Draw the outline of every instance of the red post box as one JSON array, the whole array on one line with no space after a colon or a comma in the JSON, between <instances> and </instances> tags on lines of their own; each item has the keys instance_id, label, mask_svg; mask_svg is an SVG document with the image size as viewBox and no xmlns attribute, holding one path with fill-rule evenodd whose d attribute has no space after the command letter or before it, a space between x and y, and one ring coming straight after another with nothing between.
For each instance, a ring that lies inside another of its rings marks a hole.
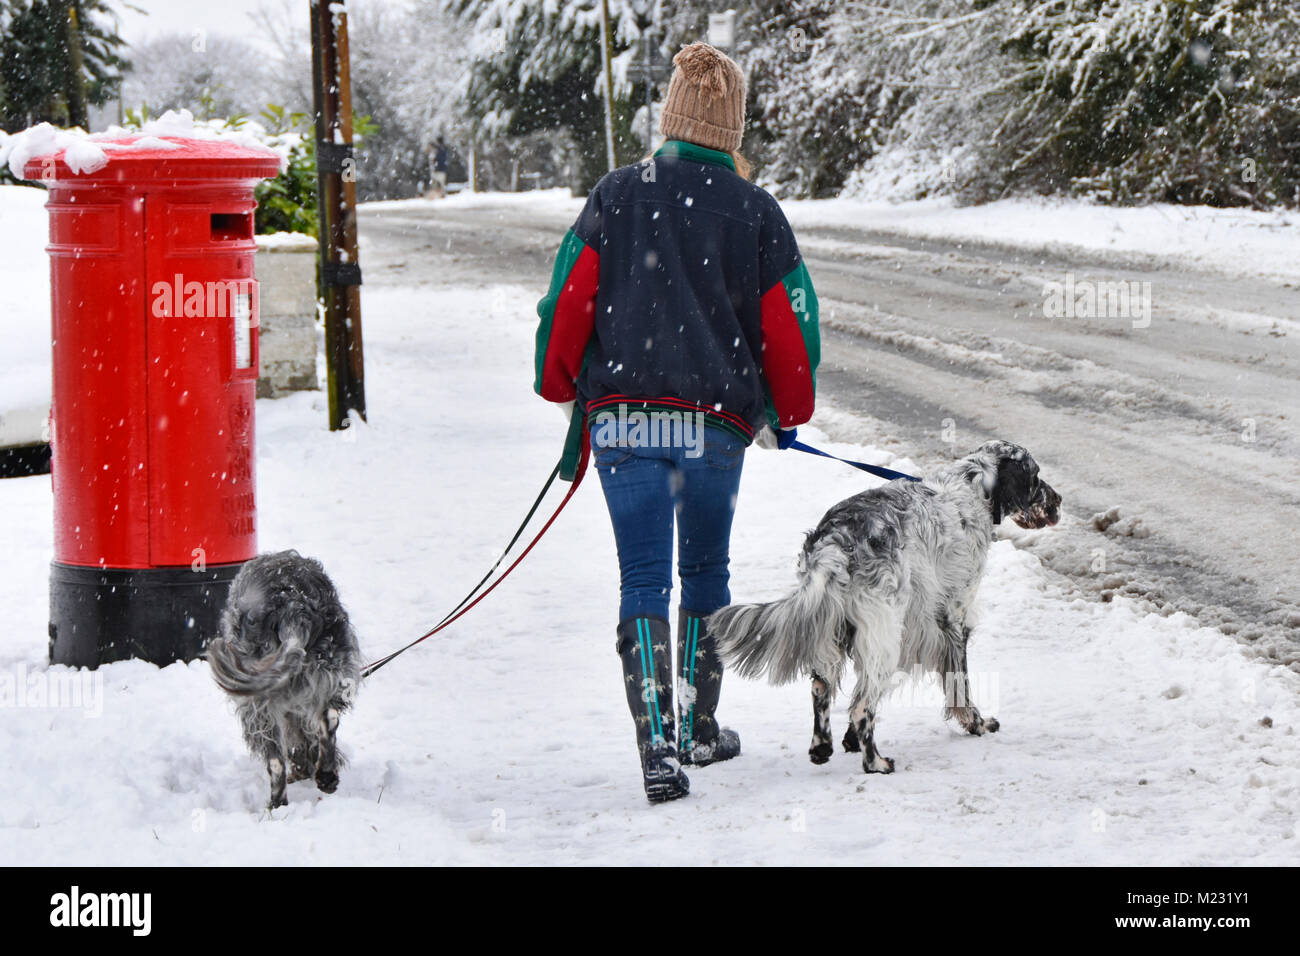
<instances>
[{"instance_id":1,"label":"red post box","mask_svg":"<svg viewBox=\"0 0 1300 956\"><path fill-rule=\"evenodd\" d=\"M52 289L53 390L51 439L54 506L54 553L50 590L49 655L53 662L86 667L133 656L160 664L195 658L213 634L233 575L256 551L254 407L258 362L253 186L279 171L279 158L270 152L221 141L166 137L164 148L128 137L103 147L109 162L93 172L73 172L61 153L29 159L24 175L48 184Z\"/></svg>"}]
</instances>

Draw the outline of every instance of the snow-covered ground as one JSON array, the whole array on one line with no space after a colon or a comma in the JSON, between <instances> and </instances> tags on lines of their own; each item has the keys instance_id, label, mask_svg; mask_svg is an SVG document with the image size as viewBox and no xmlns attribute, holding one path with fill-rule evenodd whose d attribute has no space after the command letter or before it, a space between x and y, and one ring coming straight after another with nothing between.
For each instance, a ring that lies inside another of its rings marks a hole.
<instances>
[{"instance_id":1,"label":"snow-covered ground","mask_svg":"<svg viewBox=\"0 0 1300 956\"><path fill-rule=\"evenodd\" d=\"M337 794L323 798L307 783L290 787L290 807L266 815L266 774L243 749L233 712L201 665L112 664L87 677L85 707L15 706L70 672L46 668L46 582L51 551L50 479L39 477L0 481L0 604L7 624L0 636L0 859L17 863L177 864L301 863L1282 864L1300 862L1300 678L1244 656L1233 639L1178 616L1144 615L1124 601L1082 601L1009 539L995 544L981 594L982 618L970 654L979 703L1003 725L993 737L969 738L940 722L938 703L905 695L884 708L878 737L899 773L865 777L855 756L839 754L823 768L807 763L808 689L727 681L721 714L744 738L741 759L693 772L690 798L652 809L642 796L614 645L617 575L611 534L594 474L532 556L479 610L369 679L339 735L352 760ZM258 402L259 508L263 549L293 547L324 560L351 611L369 657L393 649L442 616L489 565L559 454L562 423L531 391L535 287L459 288L373 283L363 286L370 425L330 434L319 393ZM806 456L753 450L747 456L734 540L733 591L738 599L771 597L790 584L800 535L832 504L869 481L844 466ZM906 470L913 464L868 447L829 446Z\"/></svg>"},{"instance_id":2,"label":"snow-covered ground","mask_svg":"<svg viewBox=\"0 0 1300 956\"><path fill-rule=\"evenodd\" d=\"M781 204L796 231L805 226L844 226L868 229L892 235L1040 251L1053 256L1091 254L1116 264L1133 261L1147 265L1169 261L1212 272L1300 279L1300 213L1154 204L1138 207L1105 206L1080 201L1039 198L1012 198L977 206L955 206L951 199L941 198L896 203L842 198L822 201L786 201Z\"/></svg>"},{"instance_id":3,"label":"snow-covered ground","mask_svg":"<svg viewBox=\"0 0 1300 956\"><path fill-rule=\"evenodd\" d=\"M1107 206L1071 199L1011 198L976 206L959 206L947 197L901 202L847 198L824 200L784 200L781 205L797 233L804 228L849 227L895 236L1044 252L1053 255L1088 255L1117 264L1137 262L1146 265L1169 263L1215 272L1300 281L1300 214L1287 210L1267 211L1159 204L1136 207ZM519 193L461 193L442 200L410 200L367 203L367 210L408 210L437 207L474 208L515 204L532 214L551 213L573 219L583 204L563 188Z\"/></svg>"}]
</instances>

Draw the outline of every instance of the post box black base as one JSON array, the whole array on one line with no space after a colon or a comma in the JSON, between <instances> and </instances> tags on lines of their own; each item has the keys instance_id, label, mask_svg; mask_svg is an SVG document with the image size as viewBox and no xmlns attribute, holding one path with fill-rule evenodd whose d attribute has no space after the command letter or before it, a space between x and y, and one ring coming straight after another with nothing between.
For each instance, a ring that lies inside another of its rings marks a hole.
<instances>
[{"instance_id":1,"label":"post box black base","mask_svg":"<svg viewBox=\"0 0 1300 956\"><path fill-rule=\"evenodd\" d=\"M51 470L51 449L48 443L0 448L0 478L21 477L49 474Z\"/></svg>"},{"instance_id":2,"label":"post box black base","mask_svg":"<svg viewBox=\"0 0 1300 956\"><path fill-rule=\"evenodd\" d=\"M196 659L218 631L219 617L233 579L243 563L209 566L202 571L179 568L122 569L90 568L52 562L50 587L49 658L51 663L93 668L101 664L133 657L159 665Z\"/></svg>"}]
</instances>

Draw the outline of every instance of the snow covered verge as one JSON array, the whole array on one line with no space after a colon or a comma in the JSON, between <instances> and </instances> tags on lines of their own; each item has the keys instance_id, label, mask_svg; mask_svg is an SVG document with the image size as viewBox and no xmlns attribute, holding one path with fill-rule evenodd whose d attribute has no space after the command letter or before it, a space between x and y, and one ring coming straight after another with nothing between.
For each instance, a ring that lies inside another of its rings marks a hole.
<instances>
[{"instance_id":1,"label":"snow covered verge","mask_svg":"<svg viewBox=\"0 0 1300 956\"><path fill-rule=\"evenodd\" d=\"M693 773L689 799L653 809L644 802L614 647L617 581L613 542L595 474L517 573L470 616L369 679L339 735L351 759L337 794L322 798L308 783L293 784L288 808L266 815L267 775L244 750L232 711L201 665L112 664L89 676L80 706L50 706L57 680L76 676L44 664L51 511L48 476L0 481L0 523L8 530L0 560L0 765L10 769L0 793L0 860L29 864L758 863L819 864L1294 864L1300 861L1300 679L1246 658L1232 639L1182 617L1144 615L1120 598L1110 605L1078 599L1008 539L992 549L971 656L978 703L1003 724L998 735L969 739L942 722L932 697L905 693L884 707L878 738L899 772L865 777L855 756L838 754L822 768L808 763L808 689L726 681L721 716L743 734L741 758ZM454 605L494 558L560 452L562 422L531 391L535 288L364 287L370 425L332 435L319 394L258 402L259 505L262 549L293 547L324 560L352 613L368 658L407 642ZM733 592L738 600L774 597L790 584L799 540L827 507L871 482L849 468L809 456L753 450L747 455L734 539ZM907 470L915 466L871 448L839 446L838 451ZM836 705L833 730L843 733L843 707ZM825 444L812 426L802 437Z\"/></svg>"},{"instance_id":2,"label":"snow covered verge","mask_svg":"<svg viewBox=\"0 0 1300 956\"><path fill-rule=\"evenodd\" d=\"M958 206L948 197L898 202L845 197L828 200L786 200L780 204L804 244L812 248L819 239L804 239L805 233L825 229L848 228L919 240L957 241L990 248L1152 267L1168 264L1208 271L1300 282L1300 213L1160 204L1138 207L1116 207L1075 200L1018 197L977 206ZM365 204L370 208L391 209L441 203L467 207L517 205L536 211L575 218L583 203L563 188L519 193L460 193L441 200L406 200Z\"/></svg>"},{"instance_id":3,"label":"snow covered verge","mask_svg":"<svg viewBox=\"0 0 1300 956\"><path fill-rule=\"evenodd\" d=\"M781 204L795 228L847 227L918 239L935 239L1017 251L1106 260L1123 264L1135 261L1143 267L1174 263L1207 271L1300 281L1300 213L1284 210L1264 212L1250 210L1159 204L1137 207L1114 207L1073 200L1014 198L976 206L956 206L951 199L937 198L897 203L843 198L828 200L785 201Z\"/></svg>"},{"instance_id":4,"label":"snow covered verge","mask_svg":"<svg viewBox=\"0 0 1300 956\"><path fill-rule=\"evenodd\" d=\"M427 208L435 208L441 205L451 205L462 208L498 207L504 204L517 204L532 210L547 210L560 214L576 216L583 206L584 200L573 196L571 190L563 187L512 193L506 192L472 192L464 190L440 199L409 199L376 201L363 204L367 210L395 210Z\"/></svg>"}]
</instances>

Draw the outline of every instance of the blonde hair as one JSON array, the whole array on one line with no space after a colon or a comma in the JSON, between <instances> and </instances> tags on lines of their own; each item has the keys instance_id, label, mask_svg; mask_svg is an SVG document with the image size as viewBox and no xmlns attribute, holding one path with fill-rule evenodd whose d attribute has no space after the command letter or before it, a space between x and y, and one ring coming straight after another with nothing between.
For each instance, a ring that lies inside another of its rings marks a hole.
<instances>
[{"instance_id":1,"label":"blonde hair","mask_svg":"<svg viewBox=\"0 0 1300 956\"><path fill-rule=\"evenodd\" d=\"M746 157L737 150L728 151L735 165L735 169L738 175L745 180L752 180L753 172L753 165Z\"/></svg>"}]
</instances>

